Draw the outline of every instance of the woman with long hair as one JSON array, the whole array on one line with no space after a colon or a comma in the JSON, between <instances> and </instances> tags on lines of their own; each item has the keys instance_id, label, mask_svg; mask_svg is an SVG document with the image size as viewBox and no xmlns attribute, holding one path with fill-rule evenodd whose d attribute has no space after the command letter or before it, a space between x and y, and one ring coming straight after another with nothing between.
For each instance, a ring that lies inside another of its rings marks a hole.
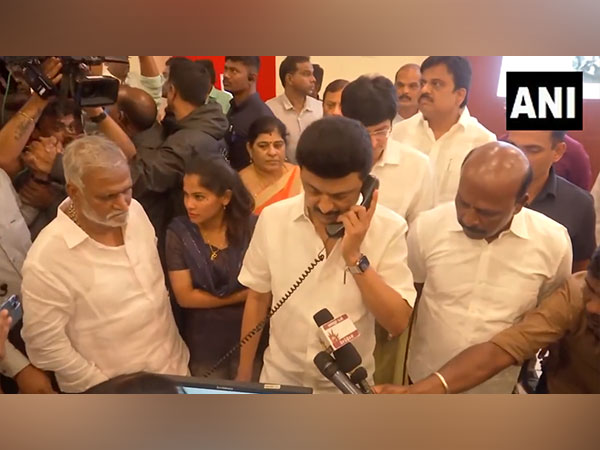
<instances>
[{"instance_id":1,"label":"woman with long hair","mask_svg":"<svg viewBox=\"0 0 600 450\"><path fill-rule=\"evenodd\" d=\"M190 351L190 369L193 375L200 376L239 341L242 317L247 291L237 280L256 221L256 216L252 214L254 203L252 197L244 186L237 172L223 159L209 159L197 158L186 167L183 183L184 203L188 215L175 218L168 227L166 238L167 269L176 301L183 309L182 335ZM234 357L226 361L213 375L217 378L234 379L238 359Z\"/></svg>"}]
</instances>

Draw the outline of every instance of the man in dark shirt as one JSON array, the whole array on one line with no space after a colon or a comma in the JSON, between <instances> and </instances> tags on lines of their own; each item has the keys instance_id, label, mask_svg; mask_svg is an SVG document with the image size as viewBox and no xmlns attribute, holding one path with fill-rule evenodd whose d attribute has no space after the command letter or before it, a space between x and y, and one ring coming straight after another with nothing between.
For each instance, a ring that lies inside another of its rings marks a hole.
<instances>
[{"instance_id":1,"label":"man in dark shirt","mask_svg":"<svg viewBox=\"0 0 600 450\"><path fill-rule=\"evenodd\" d=\"M564 153L566 148L564 131L510 131L507 137L508 141L521 149L529 159L534 174L533 181L529 190L529 202L528 207L544 214L567 228L573 247L573 272L577 272L585 269L596 246L595 237L595 214L593 198L588 192L578 187L556 174L553 164L560 160Z\"/></svg>"},{"instance_id":2,"label":"man in dark shirt","mask_svg":"<svg viewBox=\"0 0 600 450\"><path fill-rule=\"evenodd\" d=\"M185 164L195 156L214 157L222 157L225 145L223 140L227 127L227 120L219 105L215 103L205 103L210 89L210 76L204 68L192 61L183 59L170 66L169 78L167 82L167 98L169 109L173 112L175 120L173 128L163 142L154 148L139 147L131 165L133 183L133 195L143 206L156 231L160 244L169 222L174 216L185 213L181 188Z\"/></svg>"},{"instance_id":3,"label":"man in dark shirt","mask_svg":"<svg viewBox=\"0 0 600 450\"><path fill-rule=\"evenodd\" d=\"M263 102L256 91L257 78L260 65L260 60L258 56L226 56L223 77L223 83L224 89L232 94L231 107L227 114L229 125L225 138L229 151L229 159L233 168L239 171L250 164L250 158L246 146L249 127L257 118L264 116L272 116L273 114L269 107Z\"/></svg>"}]
</instances>

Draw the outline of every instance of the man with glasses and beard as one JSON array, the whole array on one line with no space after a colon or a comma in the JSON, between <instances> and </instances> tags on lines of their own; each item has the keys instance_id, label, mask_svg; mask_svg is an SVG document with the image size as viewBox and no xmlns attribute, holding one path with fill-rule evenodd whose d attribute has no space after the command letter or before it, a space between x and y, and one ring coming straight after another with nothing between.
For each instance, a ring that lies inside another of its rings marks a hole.
<instances>
[{"instance_id":1,"label":"man with glasses and beard","mask_svg":"<svg viewBox=\"0 0 600 450\"><path fill-rule=\"evenodd\" d=\"M42 231L31 248L24 263L22 289L24 312L22 333L30 359L39 368L55 372L60 389L64 392L81 392L97 384L119 375L141 371L184 375L188 374L189 353L175 326L156 246L155 232L140 204L132 199L132 181L126 157L116 144L100 136L88 136L74 141L66 147L63 163L69 197L59 206L57 218Z\"/></svg>"}]
</instances>

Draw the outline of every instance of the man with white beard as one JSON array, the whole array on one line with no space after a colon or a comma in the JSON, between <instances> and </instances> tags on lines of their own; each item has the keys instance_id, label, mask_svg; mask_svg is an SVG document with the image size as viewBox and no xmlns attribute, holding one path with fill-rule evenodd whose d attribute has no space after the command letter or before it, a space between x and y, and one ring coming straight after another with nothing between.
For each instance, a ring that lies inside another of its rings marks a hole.
<instances>
[{"instance_id":1,"label":"man with white beard","mask_svg":"<svg viewBox=\"0 0 600 450\"><path fill-rule=\"evenodd\" d=\"M189 353L177 330L172 313L156 246L155 232L140 204L132 199L132 181L126 157L116 144L100 136L87 136L74 141L65 148L63 164L69 197L59 207L57 216L40 234L31 248L24 263L22 288L24 315L22 333L30 359L39 368L55 372L60 389L64 392L80 392L118 375L143 371L169 374L188 375Z\"/></svg>"}]
</instances>

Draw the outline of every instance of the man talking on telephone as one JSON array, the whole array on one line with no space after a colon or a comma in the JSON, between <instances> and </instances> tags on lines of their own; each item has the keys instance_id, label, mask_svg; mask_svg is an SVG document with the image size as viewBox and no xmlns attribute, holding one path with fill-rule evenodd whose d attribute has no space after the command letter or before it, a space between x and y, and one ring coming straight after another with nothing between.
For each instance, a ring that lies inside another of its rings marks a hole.
<instances>
[{"instance_id":1,"label":"man talking on telephone","mask_svg":"<svg viewBox=\"0 0 600 450\"><path fill-rule=\"evenodd\" d=\"M313 363L314 355L323 350L313 315L325 307L336 317L346 313L361 334L352 342L360 354L371 381L374 368L373 352L375 345L374 325L376 320L393 335L398 335L407 327L416 295L411 274L408 268L405 236L408 226L402 217L377 203L378 194L373 179L368 176L372 166L372 150L369 134L359 122L344 117L328 117L312 123L300 136L296 156L300 167L304 193L267 207L260 216L239 276L239 281L250 289L245 306L241 334L245 336L266 318L270 307L279 308L270 320L270 335L260 379L264 383L310 386L315 393L337 392L335 386L322 376ZM242 346L237 377L239 381L250 381L260 332Z\"/></svg>"}]
</instances>

